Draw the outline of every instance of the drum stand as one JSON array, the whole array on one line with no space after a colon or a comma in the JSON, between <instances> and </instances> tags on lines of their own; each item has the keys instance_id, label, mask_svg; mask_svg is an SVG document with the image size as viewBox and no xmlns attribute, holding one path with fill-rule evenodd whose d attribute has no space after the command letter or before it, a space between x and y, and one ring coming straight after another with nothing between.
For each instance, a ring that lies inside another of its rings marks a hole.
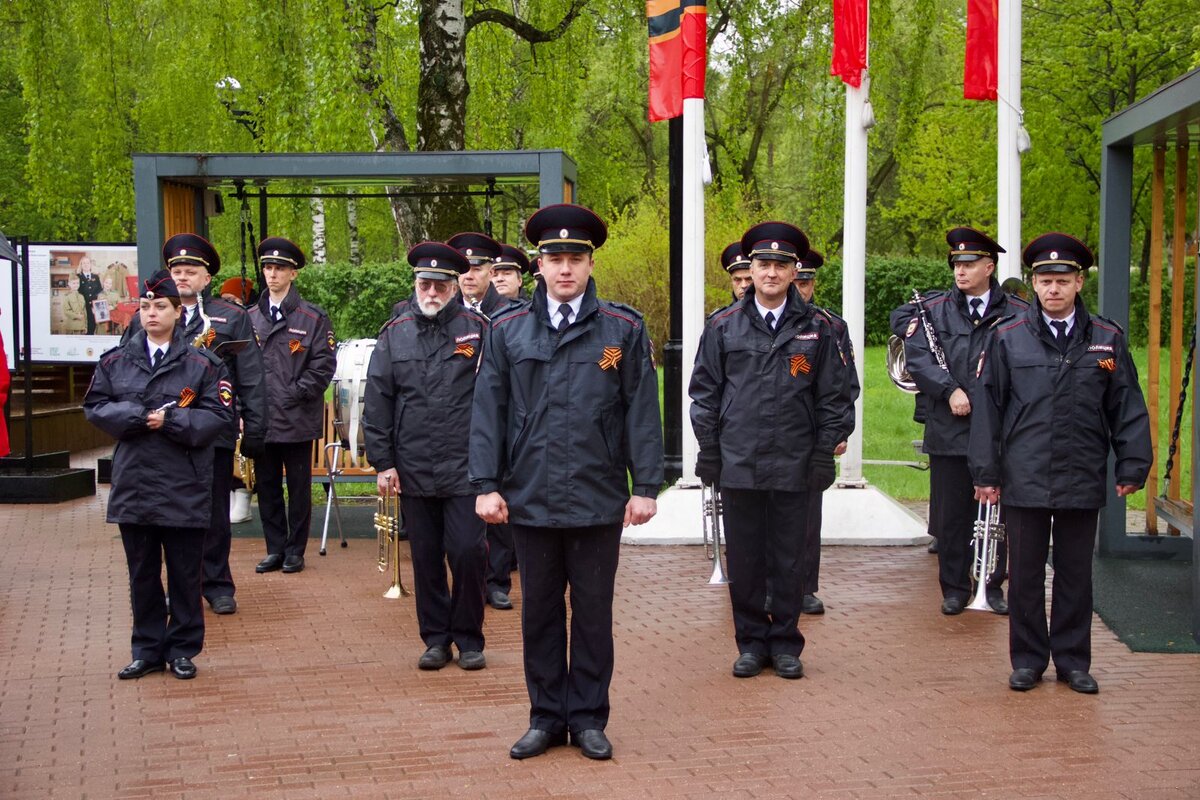
<instances>
[{"instance_id":1,"label":"drum stand","mask_svg":"<svg viewBox=\"0 0 1200 800\"><path fill-rule=\"evenodd\" d=\"M342 473L341 460L342 444L339 440L325 445L328 475L327 503L324 518L324 523L319 552L319 556L325 556L327 552L326 546L329 529L331 508L335 516L342 549L348 547L348 543L345 537L340 514L340 505L337 493L336 484L337 479ZM331 458L330 451L332 447L333 452Z\"/></svg>"}]
</instances>

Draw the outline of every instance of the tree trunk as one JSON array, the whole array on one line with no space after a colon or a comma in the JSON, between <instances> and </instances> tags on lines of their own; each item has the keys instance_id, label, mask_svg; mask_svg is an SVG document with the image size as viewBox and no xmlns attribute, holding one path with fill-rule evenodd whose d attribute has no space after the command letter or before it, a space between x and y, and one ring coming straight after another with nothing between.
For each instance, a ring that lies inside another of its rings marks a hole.
<instances>
[{"instance_id":1,"label":"tree trunk","mask_svg":"<svg viewBox=\"0 0 1200 800\"><path fill-rule=\"evenodd\" d=\"M326 241L326 221L324 201L322 197L311 197L310 206L312 226L311 262L315 264L323 264L327 262ZM314 187L314 194L320 194L320 187Z\"/></svg>"},{"instance_id":2,"label":"tree trunk","mask_svg":"<svg viewBox=\"0 0 1200 800\"><path fill-rule=\"evenodd\" d=\"M350 196L347 200L347 223L349 246L349 261L354 266L360 266L362 262L361 248L358 223L357 200Z\"/></svg>"}]
</instances>

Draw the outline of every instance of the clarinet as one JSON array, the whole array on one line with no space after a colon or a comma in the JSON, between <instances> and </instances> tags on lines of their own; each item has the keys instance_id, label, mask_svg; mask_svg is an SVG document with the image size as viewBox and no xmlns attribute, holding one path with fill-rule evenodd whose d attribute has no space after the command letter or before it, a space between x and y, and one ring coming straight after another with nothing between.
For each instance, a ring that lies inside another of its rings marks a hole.
<instances>
[{"instance_id":1,"label":"clarinet","mask_svg":"<svg viewBox=\"0 0 1200 800\"><path fill-rule=\"evenodd\" d=\"M938 340L936 332L930 320L923 304L924 299L918 290L914 290L912 300L915 305L931 350L940 368L944 371L949 372L949 368L945 358L945 354Z\"/></svg>"}]
</instances>

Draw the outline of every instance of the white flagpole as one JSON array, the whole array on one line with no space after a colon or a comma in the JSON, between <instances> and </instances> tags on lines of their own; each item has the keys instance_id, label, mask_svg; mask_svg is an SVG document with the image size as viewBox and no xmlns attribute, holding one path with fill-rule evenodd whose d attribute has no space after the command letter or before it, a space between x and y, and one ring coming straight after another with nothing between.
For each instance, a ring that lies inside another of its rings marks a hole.
<instances>
[{"instance_id":1,"label":"white flagpole","mask_svg":"<svg viewBox=\"0 0 1200 800\"><path fill-rule=\"evenodd\" d=\"M682 407L681 421L682 433L682 484L699 484L694 468L698 447L690 421L690 401L688 390L704 321L705 293L704 287L705 275L704 249L705 235L703 169L706 159L704 132L704 98L684 98L683 103L682 241L682 396L678 399Z\"/></svg>"},{"instance_id":2,"label":"white flagpole","mask_svg":"<svg viewBox=\"0 0 1200 800\"><path fill-rule=\"evenodd\" d=\"M866 205L867 201L868 131L874 122L868 99L869 79L864 68L860 87L846 86L846 115L844 178L842 315L846 322L855 356L855 366L861 387L863 383L863 368L865 324ZM847 450L841 457L838 486L867 486L862 472L863 402L861 395L855 407L855 429L848 441Z\"/></svg>"},{"instance_id":3,"label":"white flagpole","mask_svg":"<svg viewBox=\"0 0 1200 800\"><path fill-rule=\"evenodd\" d=\"M998 8L997 145L997 241L1007 252L1000 255L998 278L1002 281L1010 277L1020 277L1021 232L1021 150L1017 140L1020 127L1021 92L1021 55L1022 25L1021 4L1019 0L999 0Z\"/></svg>"}]
</instances>

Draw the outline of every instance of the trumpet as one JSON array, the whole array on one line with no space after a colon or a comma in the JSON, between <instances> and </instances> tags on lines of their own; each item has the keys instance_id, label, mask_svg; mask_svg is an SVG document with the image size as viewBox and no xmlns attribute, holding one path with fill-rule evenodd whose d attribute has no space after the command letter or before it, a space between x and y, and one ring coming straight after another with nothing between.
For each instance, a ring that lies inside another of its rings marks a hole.
<instances>
[{"instance_id":1,"label":"trumpet","mask_svg":"<svg viewBox=\"0 0 1200 800\"><path fill-rule=\"evenodd\" d=\"M199 349L203 349L207 347L207 339L211 326L211 320L204 310L203 297L201 293L197 293L196 298L198 312L203 324L201 330L193 340L192 345Z\"/></svg>"},{"instance_id":2,"label":"trumpet","mask_svg":"<svg viewBox=\"0 0 1200 800\"><path fill-rule=\"evenodd\" d=\"M713 570L707 585L723 585L729 583L722 566L720 547L722 537L721 526L722 504L719 488L712 486L701 486L703 529L703 541L706 559L711 560Z\"/></svg>"},{"instance_id":3,"label":"trumpet","mask_svg":"<svg viewBox=\"0 0 1200 800\"><path fill-rule=\"evenodd\" d=\"M253 459L243 456L241 449L241 445L244 437L240 434L235 445L234 462L234 477L240 478L247 492L253 493L255 482L255 471Z\"/></svg>"},{"instance_id":4,"label":"trumpet","mask_svg":"<svg viewBox=\"0 0 1200 800\"><path fill-rule=\"evenodd\" d=\"M378 568L380 572L390 572L392 584L382 597L389 599L395 599L409 596L410 592L406 588L401 580L399 551L401 514L399 494L388 492L379 495L377 499L377 508L374 517L374 526L377 533L378 557Z\"/></svg>"},{"instance_id":5,"label":"trumpet","mask_svg":"<svg viewBox=\"0 0 1200 800\"><path fill-rule=\"evenodd\" d=\"M986 596L986 587L988 578L995 570L998 564L1000 544L1006 539L1006 526L1000 520L1000 503L979 502L978 517L974 525L973 544L973 558L971 574L975 587L973 598L967 608L971 610L992 611Z\"/></svg>"}]
</instances>

